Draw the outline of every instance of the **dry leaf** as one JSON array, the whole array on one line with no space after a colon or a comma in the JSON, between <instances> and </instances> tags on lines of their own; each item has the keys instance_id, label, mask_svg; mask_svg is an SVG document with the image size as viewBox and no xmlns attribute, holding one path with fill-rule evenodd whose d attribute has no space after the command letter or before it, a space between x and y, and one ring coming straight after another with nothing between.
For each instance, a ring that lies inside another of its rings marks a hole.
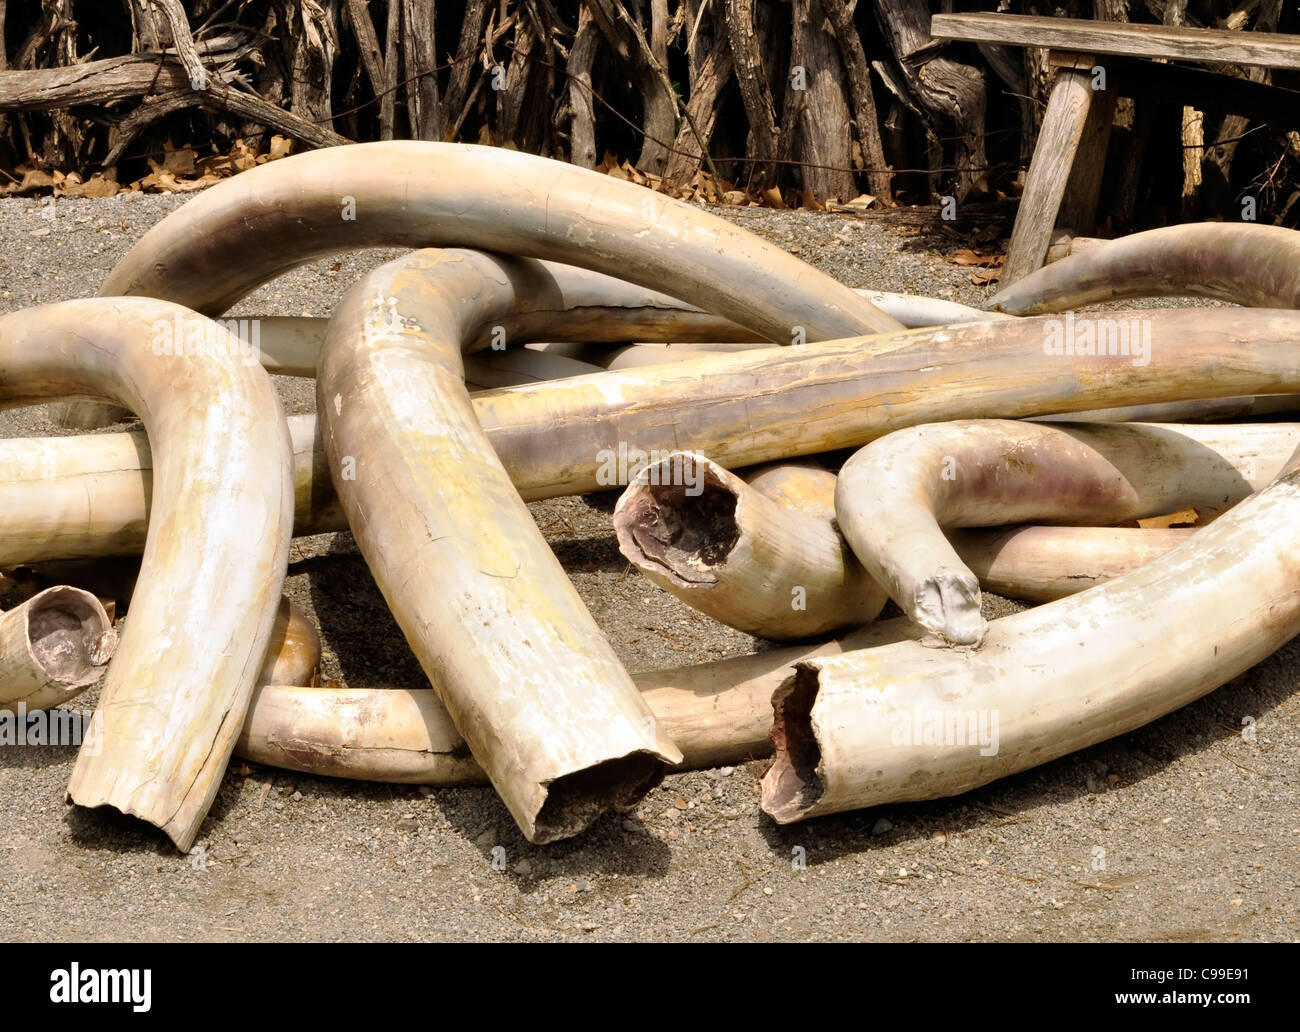
<instances>
[{"instance_id":1,"label":"dry leaf","mask_svg":"<svg viewBox=\"0 0 1300 1032\"><path fill-rule=\"evenodd\" d=\"M799 190L800 203L803 208L816 211L824 211L828 209L818 200L813 192L808 190Z\"/></svg>"},{"instance_id":2,"label":"dry leaf","mask_svg":"<svg viewBox=\"0 0 1300 1032\"><path fill-rule=\"evenodd\" d=\"M170 143L165 144L162 168L173 175L178 176L189 176L195 172L195 151L191 148L173 149ZM150 161L151 167L157 170L155 163Z\"/></svg>"},{"instance_id":3,"label":"dry leaf","mask_svg":"<svg viewBox=\"0 0 1300 1032\"><path fill-rule=\"evenodd\" d=\"M766 190L762 191L761 196L763 201L770 207L780 209L786 209L787 207L781 195L779 188L773 187Z\"/></svg>"},{"instance_id":4,"label":"dry leaf","mask_svg":"<svg viewBox=\"0 0 1300 1032\"><path fill-rule=\"evenodd\" d=\"M64 195L72 197L101 198L114 196L122 189L115 179L100 173L96 173L83 183L78 183L70 185L71 177L64 183L62 190Z\"/></svg>"},{"instance_id":5,"label":"dry leaf","mask_svg":"<svg viewBox=\"0 0 1300 1032\"><path fill-rule=\"evenodd\" d=\"M269 152L265 156L265 160L271 161L286 157L292 153L293 145L293 140L277 134L271 137Z\"/></svg>"},{"instance_id":6,"label":"dry leaf","mask_svg":"<svg viewBox=\"0 0 1300 1032\"><path fill-rule=\"evenodd\" d=\"M956 264L965 266L998 267L1005 263L1005 255L982 255L968 248L964 248L953 251L948 258Z\"/></svg>"},{"instance_id":7,"label":"dry leaf","mask_svg":"<svg viewBox=\"0 0 1300 1032\"><path fill-rule=\"evenodd\" d=\"M971 277L972 284L977 285L985 285L996 282L1000 280L1001 270L994 268L982 269L972 272Z\"/></svg>"},{"instance_id":8,"label":"dry leaf","mask_svg":"<svg viewBox=\"0 0 1300 1032\"><path fill-rule=\"evenodd\" d=\"M1139 527L1146 529L1161 529L1175 527L1186 527L1195 526L1198 520L1197 511L1193 508L1187 508L1174 513L1137 520Z\"/></svg>"}]
</instances>

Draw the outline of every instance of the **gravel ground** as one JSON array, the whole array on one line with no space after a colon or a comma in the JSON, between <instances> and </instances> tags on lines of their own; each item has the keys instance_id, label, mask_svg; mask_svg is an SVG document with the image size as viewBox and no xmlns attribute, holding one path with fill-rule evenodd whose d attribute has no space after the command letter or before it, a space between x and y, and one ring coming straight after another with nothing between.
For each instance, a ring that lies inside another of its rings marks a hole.
<instances>
[{"instance_id":1,"label":"gravel ground","mask_svg":"<svg viewBox=\"0 0 1300 1032\"><path fill-rule=\"evenodd\" d=\"M1300 800L1296 789L1298 648L1293 644L1204 700L1126 736L952 800L894 806L779 829L759 811L759 780L766 761L670 777L634 814L603 819L588 835L547 848L528 845L489 789L437 790L351 783L241 765L229 771L200 840L207 864L179 855L152 829L111 812L71 810L63 802L72 748L0 747L0 906L8 916L4 937L19 940L627 940L1295 940L1300 872ZM596 618L632 670L679 665L749 652L762 644L695 613L630 572L614 544L607 496L534 504L533 512ZM125 248L184 198L135 195L95 201L59 200L51 222L35 200L0 200L3 311L92 294ZM297 540L286 591L320 623L325 643L323 674L351 685L422 686L423 678L347 534ZM837 216L749 210L723 212L848 283L979 303L988 291L937 252L960 243ZM242 314L324 315L358 274L396 252L374 251L311 264L268 285L241 305ZM54 432L42 409L0 412L2 437ZM311 410L310 384L281 380L288 411ZM1246 715L1256 720L1254 742L1239 733ZM506 871L491 864L497 845L505 848ZM1011 603L989 598L991 612L1009 612Z\"/></svg>"}]
</instances>

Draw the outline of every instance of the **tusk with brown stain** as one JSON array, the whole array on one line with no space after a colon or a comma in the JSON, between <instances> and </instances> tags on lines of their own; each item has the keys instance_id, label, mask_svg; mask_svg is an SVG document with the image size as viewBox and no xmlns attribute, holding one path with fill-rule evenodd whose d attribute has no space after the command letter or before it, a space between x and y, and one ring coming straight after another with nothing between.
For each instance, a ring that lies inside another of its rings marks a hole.
<instances>
[{"instance_id":1,"label":"tusk with brown stain","mask_svg":"<svg viewBox=\"0 0 1300 1032\"><path fill-rule=\"evenodd\" d=\"M138 591L101 694L96 727L102 734L102 749L79 752L68 789L70 800L84 807L109 805L160 826L181 849L189 848L217 790L267 646L285 571L292 526L293 500L288 432L270 379L260 367L239 361L239 342L220 327L173 304L135 297L57 303L0 317L0 399L14 405L61 397L107 397L141 414L154 449L154 484L158 499L150 519ZM160 327L194 329L211 346L187 355L157 353Z\"/></svg>"},{"instance_id":2,"label":"tusk with brown stain","mask_svg":"<svg viewBox=\"0 0 1300 1032\"><path fill-rule=\"evenodd\" d=\"M612 517L621 552L650 580L699 611L735 629L772 640L796 640L874 621L888 597L857 561L832 523L833 511L800 511L746 484L744 480L698 454L677 452L642 470L619 499ZM773 483L775 491L791 491L792 477L776 483L777 475L769 471L762 483ZM834 476L823 470L827 500L833 497Z\"/></svg>"},{"instance_id":3,"label":"tusk with brown stain","mask_svg":"<svg viewBox=\"0 0 1300 1032\"><path fill-rule=\"evenodd\" d=\"M650 580L700 612L743 632L778 640L790 640L869 622L878 614L888 596L852 553L834 524L835 474L814 464L781 464L758 468L742 478L697 455L675 452L656 467L646 467L621 497L612 517L621 552ZM1180 543L1190 531L1076 527L1000 527L993 530L949 531L952 546L985 589L1010 598L1045 601L1066 597L1134 569ZM1250 444L1236 457L1244 464L1258 459ZM1274 472L1285 461L1283 440L1271 467ZM1288 441L1300 445L1300 433L1283 433Z\"/></svg>"},{"instance_id":4,"label":"tusk with brown stain","mask_svg":"<svg viewBox=\"0 0 1300 1032\"><path fill-rule=\"evenodd\" d=\"M1133 422L1184 423L1222 421L1253 416L1274 416L1300 411L1300 395L1280 394L1172 402L1083 411L1032 418L1035 422Z\"/></svg>"},{"instance_id":5,"label":"tusk with brown stain","mask_svg":"<svg viewBox=\"0 0 1300 1032\"><path fill-rule=\"evenodd\" d=\"M1300 309L1300 232L1280 227L1251 224L1199 223L1154 229L1110 241L1041 268L994 295L988 303L989 309L1022 316L1070 309L1122 299L1190 295L1227 301L1250 307Z\"/></svg>"},{"instance_id":6,"label":"tusk with brown stain","mask_svg":"<svg viewBox=\"0 0 1300 1032\"><path fill-rule=\"evenodd\" d=\"M0 712L34 711L59 705L79 695L99 679L117 644L112 624L100 602L88 592L69 586L53 586L0 615Z\"/></svg>"},{"instance_id":7,"label":"tusk with brown stain","mask_svg":"<svg viewBox=\"0 0 1300 1032\"><path fill-rule=\"evenodd\" d=\"M475 413L524 498L529 500L614 486L608 475L623 454L691 448L728 469L860 444L900 427L945 419L1048 414L1068 409L1293 390L1300 384L1294 361L1294 342L1300 335L1300 312L1178 309L1140 314L1151 321L1149 364L1135 365L1124 357L1074 358L1046 352L1044 320L1031 319L914 330L868 338L757 350L486 392L474 398ZM548 427L544 445L533 430L541 424Z\"/></svg>"},{"instance_id":8,"label":"tusk with brown stain","mask_svg":"<svg viewBox=\"0 0 1300 1032\"><path fill-rule=\"evenodd\" d=\"M519 345L544 342L539 349L610 369L707 353L749 349L766 343L750 331L725 318L708 314L669 296L599 273L556 262L540 261L543 272L527 279L521 277L517 310L479 327L466 350L477 351L509 344L510 351L490 350L478 357L485 362L506 362ZM313 377L329 319L317 317L252 316L234 316L220 321L245 340L255 337L259 359L268 371L283 375ZM907 328L1012 318L938 299L857 288L853 292L868 299ZM541 366L528 368L529 378L544 379L578 372L557 365L553 375L544 375ZM655 350L637 352L636 345L648 345Z\"/></svg>"},{"instance_id":9,"label":"tusk with brown stain","mask_svg":"<svg viewBox=\"0 0 1300 1032\"><path fill-rule=\"evenodd\" d=\"M316 388L322 440L341 505L376 582L426 674L525 836L539 844L578 834L607 810L633 808L681 755L657 724L546 542L480 426L464 385L460 349L474 327L514 299L509 260L472 252L422 251L383 266L363 278L339 303L322 349Z\"/></svg>"},{"instance_id":10,"label":"tusk with brown stain","mask_svg":"<svg viewBox=\"0 0 1300 1032\"><path fill-rule=\"evenodd\" d=\"M1184 507L1231 505L1270 481L1300 448L1300 424L1195 425L1113 424L1051 424L979 419L915 427L883 437L857 452L839 472L835 507L840 530L863 565L911 619L946 644L979 645L987 626L980 614L980 583L944 536L942 527L992 526L1033 521L1108 524L1176 511Z\"/></svg>"},{"instance_id":11,"label":"tusk with brown stain","mask_svg":"<svg viewBox=\"0 0 1300 1032\"><path fill-rule=\"evenodd\" d=\"M314 624L299 607L286 597L281 597L264 660L258 675L258 685L275 684L298 686L309 686L318 676L321 651L319 632Z\"/></svg>"},{"instance_id":12,"label":"tusk with brown stain","mask_svg":"<svg viewBox=\"0 0 1300 1032\"><path fill-rule=\"evenodd\" d=\"M315 774L374 781L447 786L484 783L487 779L433 690L304 687L270 684L258 688L235 752L247 761ZM894 619L818 645L785 648L679 668L632 675L638 690L664 731L679 744L683 757L678 769L695 769L765 757L771 754L772 695L798 661L913 638L920 632L905 620Z\"/></svg>"},{"instance_id":13,"label":"tusk with brown stain","mask_svg":"<svg viewBox=\"0 0 1300 1032\"><path fill-rule=\"evenodd\" d=\"M1024 526L1005 528L950 530L945 532L960 558L978 578L982 589L997 595L1034 602L1048 602L1068 597L1137 569L1184 542L1196 531L1191 528L1151 528Z\"/></svg>"},{"instance_id":14,"label":"tusk with brown stain","mask_svg":"<svg viewBox=\"0 0 1300 1032\"><path fill-rule=\"evenodd\" d=\"M692 359L654 368L622 370L478 393L472 400L475 415L525 501L596 491L621 485L619 455L689 447L730 469L861 445L895 429L940 420L999 415L1030 416L1104 404L1141 404L1173 398L1294 390L1299 386L1293 343L1300 335L1300 315L1287 312L1177 309L1153 313L1151 363L1143 368L1111 359L1070 360L1043 352L1043 319L968 325ZM0 567L66 557L138 553L143 537L150 459L142 434L0 441L0 498L7 533L0 537ZM323 453L313 450L315 416L298 416L288 420L293 439L298 534L343 529Z\"/></svg>"},{"instance_id":15,"label":"tusk with brown stain","mask_svg":"<svg viewBox=\"0 0 1300 1032\"><path fill-rule=\"evenodd\" d=\"M762 808L781 824L872 805L952 796L1134 729L1212 691L1262 660L1300 631L1300 474L1293 463L1273 482L1151 564L1081 594L992 622L979 650L934 649L908 642L804 662L774 701L776 760L762 781Z\"/></svg>"}]
</instances>

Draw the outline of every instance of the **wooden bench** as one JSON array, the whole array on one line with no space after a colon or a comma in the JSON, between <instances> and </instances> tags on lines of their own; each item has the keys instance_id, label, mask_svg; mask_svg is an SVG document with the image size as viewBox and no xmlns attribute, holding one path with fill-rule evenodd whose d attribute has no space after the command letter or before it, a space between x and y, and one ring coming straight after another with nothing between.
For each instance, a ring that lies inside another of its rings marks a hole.
<instances>
[{"instance_id":1,"label":"wooden bench","mask_svg":"<svg viewBox=\"0 0 1300 1032\"><path fill-rule=\"evenodd\" d=\"M935 40L1046 48L1056 76L1024 187L1000 283L1005 286L1042 267L1056 227L1092 231L1118 90L1109 81L1103 90L1093 86L1098 54L1133 60L1150 68L1154 59L1300 70L1300 36L986 13L933 15L930 31ZM1212 107L1234 104L1275 124L1289 122L1290 129L1300 126L1300 105L1293 99L1276 103L1277 90L1219 76L1199 80L1194 69L1169 69L1180 88L1199 94L1197 103ZM1214 80L1237 84L1216 98ZM1142 81L1141 69L1135 69L1129 83Z\"/></svg>"}]
</instances>

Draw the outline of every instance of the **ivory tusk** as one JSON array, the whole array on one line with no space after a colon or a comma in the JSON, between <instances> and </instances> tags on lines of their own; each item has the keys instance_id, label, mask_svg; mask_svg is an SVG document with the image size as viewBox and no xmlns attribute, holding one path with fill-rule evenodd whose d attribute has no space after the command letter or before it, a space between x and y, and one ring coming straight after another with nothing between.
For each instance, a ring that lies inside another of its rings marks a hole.
<instances>
[{"instance_id":1,"label":"ivory tusk","mask_svg":"<svg viewBox=\"0 0 1300 1032\"><path fill-rule=\"evenodd\" d=\"M473 399L477 416L525 500L613 487L607 474L630 452L691 448L727 469L857 445L905 425L996 414L1013 417L1195 397L1281 392L1298 387L1293 341L1300 335L1300 312L1177 309L1133 314L1150 322L1150 363L1140 366L1123 357L1075 358L1046 352L1044 319L975 323L789 348L763 349L486 392ZM544 445L533 428L548 427Z\"/></svg>"},{"instance_id":2,"label":"ivory tusk","mask_svg":"<svg viewBox=\"0 0 1300 1032\"><path fill-rule=\"evenodd\" d=\"M20 704L27 712L57 706L77 696L99 679L117 643L112 624L100 602L90 593L65 585L46 589L0 616L0 712L16 712Z\"/></svg>"},{"instance_id":3,"label":"ivory tusk","mask_svg":"<svg viewBox=\"0 0 1300 1032\"><path fill-rule=\"evenodd\" d=\"M312 684L318 675L321 652L321 641L315 625L300 608L286 597L281 597L264 660L258 675L258 685L277 684L289 686L306 686Z\"/></svg>"},{"instance_id":4,"label":"ivory tusk","mask_svg":"<svg viewBox=\"0 0 1300 1032\"><path fill-rule=\"evenodd\" d=\"M691 205L568 163L488 146L387 140L304 153L246 171L237 186L233 180L206 191L152 227L109 273L99 295L159 297L217 316L257 286L318 256L366 246L473 246L522 257L551 258L584 268L605 267L637 284L685 297L709 283L705 307L766 339L784 344L902 328L900 323L829 276L761 238ZM121 418L122 412L74 405L62 414L64 423L90 429ZM635 260L619 262L634 237Z\"/></svg>"},{"instance_id":5,"label":"ivory tusk","mask_svg":"<svg viewBox=\"0 0 1300 1032\"><path fill-rule=\"evenodd\" d=\"M239 342L222 328L174 304L133 298L62 302L0 317L0 400L23 405L53 397L107 397L140 413L154 448L153 478L158 500L149 523L140 578L131 613L103 687L99 707L102 750L79 752L68 789L70 800L85 807L109 805L160 826L182 850L189 848L213 799L243 717L270 634L286 566L293 512L289 438L273 385L260 367L239 362ZM205 347L189 354L159 353L159 334L174 329L204 337Z\"/></svg>"},{"instance_id":6,"label":"ivory tusk","mask_svg":"<svg viewBox=\"0 0 1300 1032\"><path fill-rule=\"evenodd\" d=\"M781 503L701 455L678 452L642 470L619 499L612 518L621 551L647 578L704 614L741 631L773 640L795 640L873 621L888 598L856 560L831 522L832 512L808 513ZM833 497L834 475L821 471L830 481L826 496ZM789 478L776 488L790 490Z\"/></svg>"},{"instance_id":7,"label":"ivory tusk","mask_svg":"<svg viewBox=\"0 0 1300 1032\"><path fill-rule=\"evenodd\" d=\"M472 252L424 250L381 267L364 278L339 302L322 350L316 390L322 440L347 521L384 597L426 674L527 839L541 844L580 833L606 810L632 808L682 756L657 724L552 552L479 425L462 379L461 344L484 315L505 309L514 297L510 277L491 275L510 261Z\"/></svg>"},{"instance_id":8,"label":"ivory tusk","mask_svg":"<svg viewBox=\"0 0 1300 1032\"><path fill-rule=\"evenodd\" d=\"M1021 316L1063 310L1122 299L1190 295L1217 299L1251 307L1300 309L1300 231L1256 224L1197 223L1161 228L1133 234L1072 255L1038 270L997 293L988 303L988 308Z\"/></svg>"},{"instance_id":9,"label":"ivory tusk","mask_svg":"<svg viewBox=\"0 0 1300 1032\"><path fill-rule=\"evenodd\" d=\"M1183 423L1220 421L1255 416L1274 416L1300 411L1300 396L1287 394L1170 402L1066 413L1049 416L1033 417L1036 422L1136 422Z\"/></svg>"},{"instance_id":10,"label":"ivory tusk","mask_svg":"<svg viewBox=\"0 0 1300 1032\"><path fill-rule=\"evenodd\" d=\"M1186 507L1231 505L1266 483L1295 455L1300 444L1300 424L1251 424L1239 426L1165 426L1149 424L1053 424L985 420L936 424L895 432L861 449L841 469L836 490L836 513L840 529L860 561L911 619L947 644L978 645L985 631L978 578L961 560L941 528L1003 525L1030 521L1108 524L1171 512Z\"/></svg>"},{"instance_id":11,"label":"ivory tusk","mask_svg":"<svg viewBox=\"0 0 1300 1032\"><path fill-rule=\"evenodd\" d=\"M857 560L833 524L836 475L814 464L780 464L756 469L742 479L700 456L677 453L641 473L617 503L613 520L621 551L647 578L700 612L743 632L778 640L794 639L871 621L877 615L887 596ZM1180 543L1190 531L1073 527L1000 527L992 531L949 531L953 548L986 590L1012 598L1043 602L1065 597L1136 568ZM1243 464L1255 458L1254 453L1237 456ZM694 496L680 485L700 487Z\"/></svg>"},{"instance_id":12,"label":"ivory tusk","mask_svg":"<svg viewBox=\"0 0 1300 1032\"><path fill-rule=\"evenodd\" d=\"M85 436L0 439L0 511L5 514L5 532L0 537L0 568L68 559L140 555L145 547L154 477L153 458L146 432L123 431ZM315 415L288 417L287 422L291 439L295 534L306 535L348 529L329 479L327 460L320 448Z\"/></svg>"},{"instance_id":13,"label":"ivory tusk","mask_svg":"<svg viewBox=\"0 0 1300 1032\"><path fill-rule=\"evenodd\" d=\"M217 315L258 285L308 260L337 251L373 245L422 247L469 246L597 269L686 300L708 283L705 308L775 342L789 343L797 326L810 341L899 328L899 323L841 284L774 245L693 206L574 165L498 148L461 144L391 141L329 148L265 164L203 192L149 230L107 276L100 294L162 297ZM636 258L624 260L633 242Z\"/></svg>"},{"instance_id":14,"label":"ivory tusk","mask_svg":"<svg viewBox=\"0 0 1300 1032\"><path fill-rule=\"evenodd\" d=\"M1123 575L1163 555L1194 533L1194 529L1151 529L1104 527L1023 526L1006 528L947 530L947 535L960 558L977 577L983 590L1006 597L1035 602L1048 602L1064 598Z\"/></svg>"},{"instance_id":15,"label":"ivory tusk","mask_svg":"<svg viewBox=\"0 0 1300 1032\"><path fill-rule=\"evenodd\" d=\"M959 303L936 298L863 288L856 288L856 292L907 327L932 327L969 322L981 322L1009 318L1008 314L974 308Z\"/></svg>"},{"instance_id":16,"label":"ivory tusk","mask_svg":"<svg viewBox=\"0 0 1300 1032\"><path fill-rule=\"evenodd\" d=\"M988 416L1029 416L1103 404L1134 404L1180 397L1294 390L1300 385L1294 362L1294 342L1300 335L1300 315L1285 312L1180 309L1154 313L1151 364L1140 367L1106 358L1081 361L1044 354L1041 318L910 331L901 334L698 358L649 369L629 369L483 392L472 398L475 414L525 501L620 487L630 455L690 447L729 469L861 445L895 429L940 420ZM0 537L0 567L66 557L138 553L143 536L150 458L142 435L121 434L0 442L0 493L0 509L6 513L6 534ZM293 438L298 534L343 528L323 454L313 451L314 415L288 419ZM55 478L42 483L42 468Z\"/></svg>"},{"instance_id":17,"label":"ivory tusk","mask_svg":"<svg viewBox=\"0 0 1300 1032\"><path fill-rule=\"evenodd\" d=\"M1293 462L1275 481L1163 556L1139 569L1078 595L992 622L982 647L976 650L934 649L908 642L803 662L775 700L775 761L762 782L763 809L780 823L878 804L952 796L1141 726L1206 694L1265 658L1300 630L1300 476Z\"/></svg>"},{"instance_id":18,"label":"ivory tusk","mask_svg":"<svg viewBox=\"0 0 1300 1032\"><path fill-rule=\"evenodd\" d=\"M665 294L599 273L556 262L540 261L541 270L530 277L519 277L518 309L477 328L467 349L475 352L508 343L509 351L487 351L479 360L498 363L518 354L518 345L546 341L551 352L607 368L663 361L717 351L743 350L764 344L754 333L722 317L710 315ZM258 358L270 373L314 378L320 347L330 320L318 317L283 317L251 315L220 320L245 340L255 335ZM870 300L907 327L1012 318L938 299L855 288L855 293ZM539 366L529 368L529 378L543 379L576 374L580 370L558 366L547 376ZM663 346L663 352L637 353L634 346L611 347L618 342Z\"/></svg>"},{"instance_id":19,"label":"ivory tusk","mask_svg":"<svg viewBox=\"0 0 1300 1032\"><path fill-rule=\"evenodd\" d=\"M310 688L271 684L258 689L235 751L248 761L315 774L375 781L449 786L482 783L487 780L435 693L428 689ZM798 661L902 640L920 633L904 620L894 619L818 645L784 648L686 667L632 675L639 692L666 734L679 744L683 757L678 769L692 769L739 762L771 754L772 695Z\"/></svg>"}]
</instances>

